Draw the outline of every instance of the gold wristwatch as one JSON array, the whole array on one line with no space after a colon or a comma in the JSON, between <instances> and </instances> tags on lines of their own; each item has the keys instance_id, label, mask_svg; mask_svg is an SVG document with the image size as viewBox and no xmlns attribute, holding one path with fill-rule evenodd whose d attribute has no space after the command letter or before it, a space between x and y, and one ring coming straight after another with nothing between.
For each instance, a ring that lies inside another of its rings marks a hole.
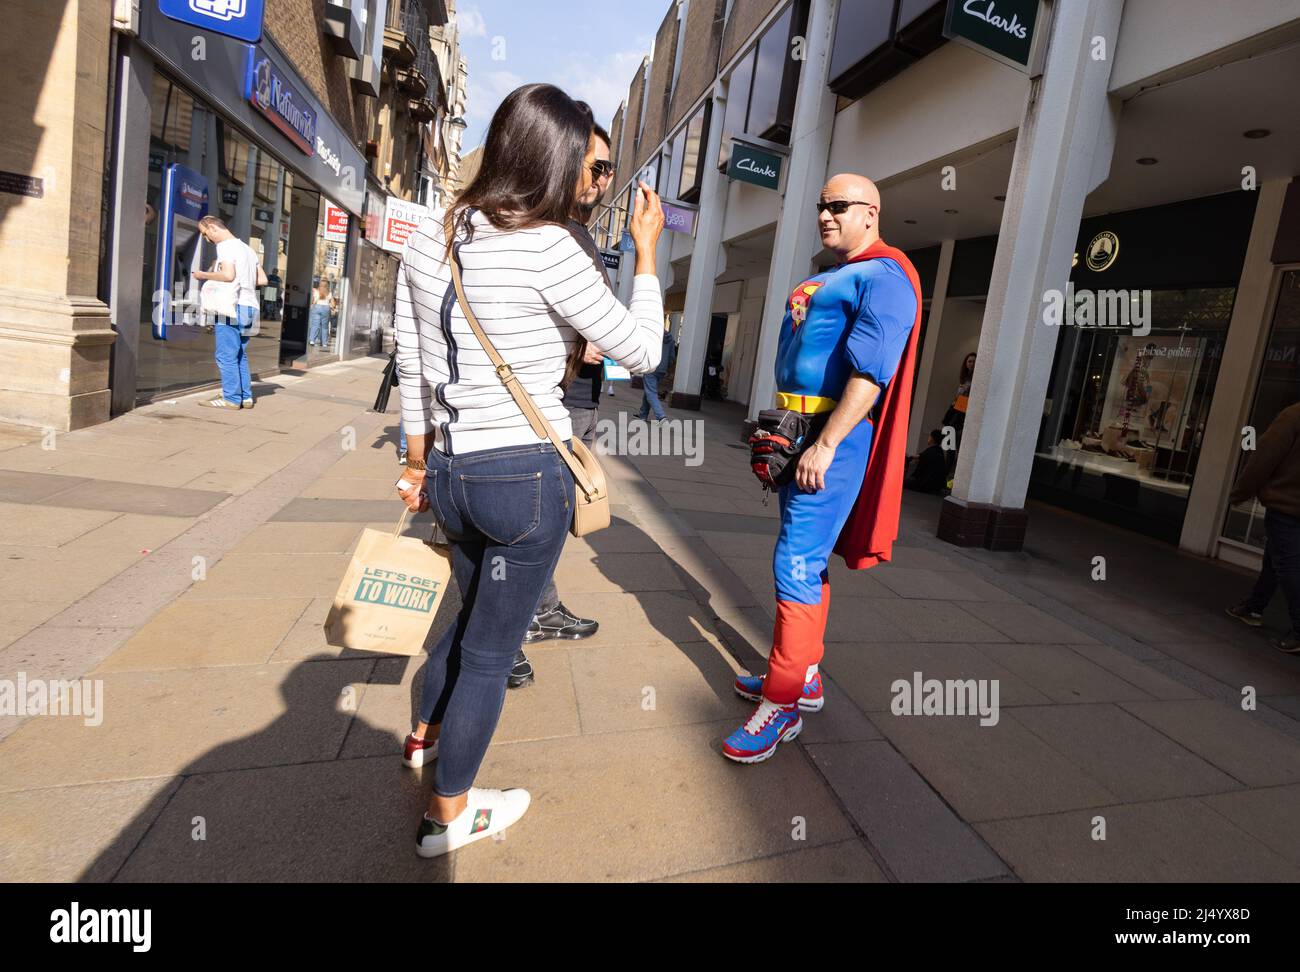
<instances>
[{"instance_id":1,"label":"gold wristwatch","mask_svg":"<svg viewBox=\"0 0 1300 972\"><path fill-rule=\"evenodd\" d=\"M413 469L419 471L423 471L427 469L426 461L408 458L406 462L406 467L409 469Z\"/></svg>"}]
</instances>

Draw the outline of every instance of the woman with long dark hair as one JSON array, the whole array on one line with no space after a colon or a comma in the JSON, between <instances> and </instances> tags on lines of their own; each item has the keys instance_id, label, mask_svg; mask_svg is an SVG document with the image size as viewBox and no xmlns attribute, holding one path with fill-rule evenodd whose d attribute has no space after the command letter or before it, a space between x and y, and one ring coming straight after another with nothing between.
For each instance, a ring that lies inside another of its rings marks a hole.
<instances>
[{"instance_id":1,"label":"woman with long dark hair","mask_svg":"<svg viewBox=\"0 0 1300 972\"><path fill-rule=\"evenodd\" d=\"M548 439L539 439L469 326L452 282L452 262L459 266L466 300L492 344L567 446L572 430L560 389L569 359L583 338L636 374L652 371L659 361L663 316L662 293L655 271L655 250L664 215L656 195L642 182L629 228L636 246L636 276L628 309L619 304L591 257L567 227L575 201L590 189L596 155L592 114L554 86L534 83L513 91L493 115L478 175L448 210L425 220L408 240L399 271L395 331L408 465L398 492L412 512L430 507L450 542L453 568L464 606L428 657L417 729L407 738L404 760L409 767L437 759L430 802L417 834L417 853L430 858L494 834L521 818L531 800L526 789L481 789L472 786L499 718L511 664L562 549L574 507L573 475Z\"/></svg>"}]
</instances>

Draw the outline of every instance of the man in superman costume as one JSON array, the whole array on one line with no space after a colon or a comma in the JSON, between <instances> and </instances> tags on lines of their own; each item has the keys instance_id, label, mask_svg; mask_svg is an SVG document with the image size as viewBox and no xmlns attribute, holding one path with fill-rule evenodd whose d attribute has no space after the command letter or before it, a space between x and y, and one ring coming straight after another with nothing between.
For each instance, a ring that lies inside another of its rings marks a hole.
<instances>
[{"instance_id":1,"label":"man in superman costume","mask_svg":"<svg viewBox=\"0 0 1300 972\"><path fill-rule=\"evenodd\" d=\"M759 704L752 717L723 742L723 755L738 762L759 762L771 756L780 742L793 739L802 729L800 710L817 711L824 705L819 666L830 604L828 561L833 550L854 570L890 560L892 542L897 536L913 370L921 307L919 277L905 254L879 240L879 191L865 176L836 175L823 188L817 209L822 244L842 261L796 287L787 305L776 357L777 406L825 421L813 442L798 456L794 479L780 488L781 527L773 562L778 607L766 676L742 675L735 680L736 693Z\"/></svg>"}]
</instances>

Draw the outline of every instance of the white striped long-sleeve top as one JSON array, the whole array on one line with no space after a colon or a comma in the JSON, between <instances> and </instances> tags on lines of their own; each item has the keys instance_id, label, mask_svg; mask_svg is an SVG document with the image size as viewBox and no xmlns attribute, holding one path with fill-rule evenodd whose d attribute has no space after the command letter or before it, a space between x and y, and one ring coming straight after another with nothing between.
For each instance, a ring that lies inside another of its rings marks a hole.
<instances>
[{"instance_id":1,"label":"white striped long-sleeve top","mask_svg":"<svg viewBox=\"0 0 1300 972\"><path fill-rule=\"evenodd\" d=\"M471 212L472 239L459 236L453 253L460 262L464 292L483 330L563 440L572 437L561 385L568 355L580 335L636 375L653 371L660 361L663 331L663 295L656 275L636 275L628 308L619 303L592 258L566 228L551 224L510 232L498 231L479 210ZM456 455L539 441L500 379L459 307L446 258L442 211L436 211L409 237L398 272L394 322L402 420L407 434L434 434L434 446L445 454Z\"/></svg>"}]
</instances>

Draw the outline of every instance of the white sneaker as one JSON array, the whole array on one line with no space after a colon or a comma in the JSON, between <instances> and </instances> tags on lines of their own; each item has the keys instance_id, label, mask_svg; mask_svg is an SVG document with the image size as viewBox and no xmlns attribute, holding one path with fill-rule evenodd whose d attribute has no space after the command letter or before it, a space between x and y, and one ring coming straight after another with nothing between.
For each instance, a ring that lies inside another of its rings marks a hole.
<instances>
[{"instance_id":1,"label":"white sneaker","mask_svg":"<svg viewBox=\"0 0 1300 972\"><path fill-rule=\"evenodd\" d=\"M444 827L426 816L422 818L417 834L416 853L423 858L434 858L503 831L522 817L530 805L531 795L527 790L520 788L505 790L471 788L468 793L468 802L465 810Z\"/></svg>"}]
</instances>

